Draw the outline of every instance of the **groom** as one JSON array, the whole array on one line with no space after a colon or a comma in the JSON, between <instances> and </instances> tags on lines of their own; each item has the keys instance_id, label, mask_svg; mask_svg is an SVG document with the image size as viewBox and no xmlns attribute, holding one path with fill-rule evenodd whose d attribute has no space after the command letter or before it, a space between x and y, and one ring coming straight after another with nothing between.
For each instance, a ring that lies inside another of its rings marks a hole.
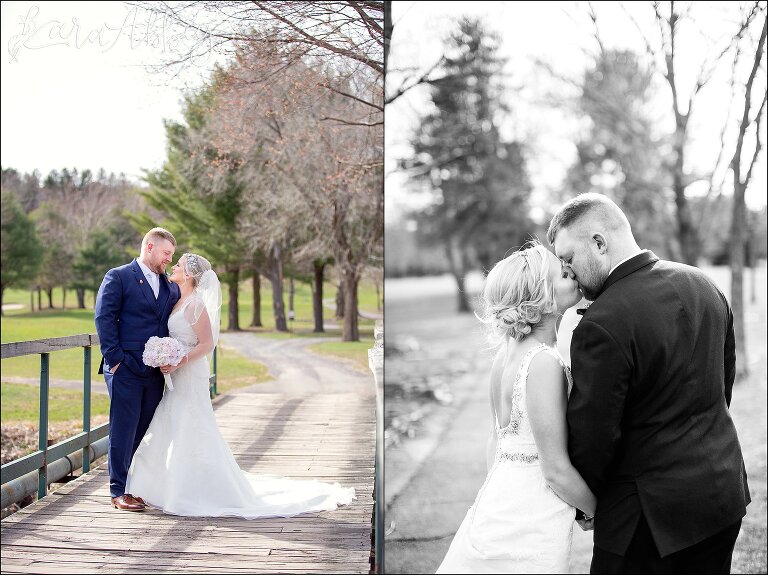
<instances>
[{"instance_id":1,"label":"groom","mask_svg":"<svg viewBox=\"0 0 768 575\"><path fill-rule=\"evenodd\" d=\"M573 387L568 404L569 450L572 462L597 497L591 573L730 572L732 551L750 498L740 445L729 411L735 372L734 320L728 302L712 281L697 268L662 260L636 244L628 220L618 206L605 196L589 193L572 198L552 219L547 235L563 265L563 271L578 283L584 297L592 301L572 335L571 348ZM592 522L579 522L588 529Z\"/></svg>"},{"instance_id":2,"label":"groom","mask_svg":"<svg viewBox=\"0 0 768 575\"><path fill-rule=\"evenodd\" d=\"M128 471L133 455L147 430L163 393L164 379L159 369L146 366L142 360L144 346L151 336L167 337L170 312L180 297L178 286L168 281L164 270L171 261L176 247L176 240L170 232L162 228L153 228L143 238L140 257L130 263L107 272L98 291L95 308L95 322L103 358L99 373L103 372L110 397L110 439L108 455L111 501L116 508L129 511L141 511L146 507L142 500L124 492Z\"/></svg>"}]
</instances>

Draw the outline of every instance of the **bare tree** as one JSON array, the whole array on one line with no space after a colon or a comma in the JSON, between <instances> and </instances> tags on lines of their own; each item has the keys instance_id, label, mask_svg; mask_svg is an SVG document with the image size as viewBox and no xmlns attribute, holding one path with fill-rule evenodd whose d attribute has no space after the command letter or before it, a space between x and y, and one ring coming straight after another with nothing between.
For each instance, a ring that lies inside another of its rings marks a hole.
<instances>
[{"instance_id":1,"label":"bare tree","mask_svg":"<svg viewBox=\"0 0 768 575\"><path fill-rule=\"evenodd\" d=\"M362 272L381 240L383 229L383 130L376 108L366 105L367 100L382 105L383 89L362 72L353 77L337 74L334 69L321 68L312 62L283 67L283 49L267 43L249 45L238 57L219 95L215 108L219 149L231 151L243 159L250 198L248 211L250 220L242 224L252 231L252 240L269 250L278 237L283 251L292 251L309 242L308 238L322 238L335 259L345 295L344 341L359 340L357 324L357 288ZM332 90L321 91L309 89L320 84L332 86ZM262 80L272 72L270 83Z\"/></svg>"},{"instance_id":2,"label":"bare tree","mask_svg":"<svg viewBox=\"0 0 768 575\"><path fill-rule=\"evenodd\" d=\"M732 52L751 24L765 9L760 7L760 2L755 2L733 35L712 43L711 49L701 55L699 68L692 86L686 87L677 67L681 50L685 41L681 33L687 24L695 27L695 20L691 13L692 4L682 5L673 1L665 2L653 1L651 5L657 30L656 37L644 28L630 15L642 37L653 69L661 75L670 91L670 99L674 122L674 131L671 136L672 156L666 167L671 177L676 210L677 232L682 259L692 265L697 265L701 249L699 234L690 202L686 195L686 190L694 181L711 179L713 171L708 174L689 174L686 152L692 137L690 129L692 117L703 88L709 84L725 57ZM598 19L595 10L590 6L590 16L595 26L595 34L598 44L602 46L598 28Z\"/></svg>"},{"instance_id":3,"label":"bare tree","mask_svg":"<svg viewBox=\"0 0 768 575\"><path fill-rule=\"evenodd\" d=\"M384 68L388 79L387 84L387 93L385 97L385 104L390 104L417 86L424 84L432 84L449 78L442 67L446 61L443 55L425 69L410 66L394 68L388 68L389 55L392 37L395 27L392 17L391 8L392 1L385 1L384 56Z\"/></svg>"},{"instance_id":4,"label":"bare tree","mask_svg":"<svg viewBox=\"0 0 768 575\"><path fill-rule=\"evenodd\" d=\"M179 52L162 66L177 72L201 61L207 61L214 52L232 56L242 52L244 46L258 46L265 42L280 48L283 55L282 68L273 72L278 73L295 64L311 60L325 66L331 66L339 73L351 77L365 70L375 84L383 85L384 67L384 3L380 1L341 0L317 2L275 1L155 2L137 2L137 6L160 15L172 23L183 28L185 38L193 39L188 46L177 46ZM383 103L375 98L361 98L359 93L340 91L338 86L321 82L311 89L319 87L363 103L383 115Z\"/></svg>"},{"instance_id":5,"label":"bare tree","mask_svg":"<svg viewBox=\"0 0 768 575\"><path fill-rule=\"evenodd\" d=\"M751 115L754 81L760 69L765 48L768 20L763 19L763 27L754 54L750 73L744 89L744 105L739 127L736 149L730 163L733 175L734 195L730 245L731 289L731 303L733 310L737 357L742 358L737 364L737 377L745 377L748 372L748 363L746 359L746 337L744 323L743 279L747 233L747 224L745 200L745 192L751 180L754 166L761 152L763 144L760 138L761 126L765 111L767 91L764 83L760 88L763 93L762 100L756 113ZM755 124L755 142L751 157L744 146L748 129Z\"/></svg>"}]
</instances>

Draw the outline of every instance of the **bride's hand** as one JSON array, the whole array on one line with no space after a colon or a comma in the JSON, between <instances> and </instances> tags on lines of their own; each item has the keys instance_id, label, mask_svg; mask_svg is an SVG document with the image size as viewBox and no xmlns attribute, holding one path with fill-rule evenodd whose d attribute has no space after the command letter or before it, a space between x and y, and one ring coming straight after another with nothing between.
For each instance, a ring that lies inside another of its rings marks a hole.
<instances>
[{"instance_id":1,"label":"bride's hand","mask_svg":"<svg viewBox=\"0 0 768 575\"><path fill-rule=\"evenodd\" d=\"M160 366L161 372L164 374L170 374L174 372L181 364L180 362L180 364L176 366L172 365L166 365Z\"/></svg>"}]
</instances>

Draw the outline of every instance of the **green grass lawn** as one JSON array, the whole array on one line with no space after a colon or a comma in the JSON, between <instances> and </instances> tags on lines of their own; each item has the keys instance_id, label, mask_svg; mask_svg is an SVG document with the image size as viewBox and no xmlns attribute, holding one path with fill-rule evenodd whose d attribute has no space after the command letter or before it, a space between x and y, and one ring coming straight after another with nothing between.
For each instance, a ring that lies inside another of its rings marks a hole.
<instances>
[{"instance_id":1,"label":"green grass lawn","mask_svg":"<svg viewBox=\"0 0 768 575\"><path fill-rule=\"evenodd\" d=\"M39 419L39 386L1 382L0 387L2 397L0 416L4 424L25 421L37 423ZM79 391L49 387L49 422L53 423L81 419L83 414L83 392ZM92 393L91 398L91 416L108 415L109 411L109 398L106 394Z\"/></svg>"},{"instance_id":2,"label":"green grass lawn","mask_svg":"<svg viewBox=\"0 0 768 575\"><path fill-rule=\"evenodd\" d=\"M4 304L22 304L22 309L7 310L0 323L2 343L95 333L92 293L86 296L87 309L75 309L76 299L74 291L70 290L67 295L67 309L62 309L63 294L60 289L54 290L54 309L46 309L47 297L43 294L43 311L29 312L29 291L9 289L5 293ZM286 338L307 336L338 337L341 333L341 324L335 320L333 309L324 309L325 322L337 323L337 327L322 334L311 333L314 327L312 315L311 292L309 285L295 281L295 320L289 322L290 333L275 332L270 282L262 281L262 328L249 328L253 307L251 281L244 281L239 286L239 318L241 328L251 330L263 337ZM38 386L8 382L6 378L30 378L38 380L40 372L40 356L37 354L1 360L2 378L2 422L38 421ZM234 350L221 345L217 352L218 392L222 393L271 379L264 365L241 356ZM330 342L313 346L314 351L352 360L363 369L367 369L367 349L372 347L373 321L360 319L359 328L363 341L346 343ZM50 356L50 380L82 380L84 369L83 349L74 349L54 352ZM50 422L82 418L82 392L50 387ZM362 283L359 298L361 309L377 311L375 285ZM104 395L93 394L92 415L108 414L109 399ZM92 381L99 381L103 378L97 372L101 357L98 349L93 349L90 369ZM227 329L228 301L227 285L223 285L225 303L222 310L222 327ZM326 283L324 298L335 298L335 287ZM286 283L285 302L288 308L288 292Z\"/></svg>"},{"instance_id":3,"label":"green grass lawn","mask_svg":"<svg viewBox=\"0 0 768 575\"><path fill-rule=\"evenodd\" d=\"M326 342L312 345L308 348L315 353L329 355L352 361L354 365L363 371L370 372L368 364L368 350L372 348L374 344L374 340L372 335L365 337L361 334L361 340L358 342Z\"/></svg>"},{"instance_id":4,"label":"green grass lawn","mask_svg":"<svg viewBox=\"0 0 768 575\"><path fill-rule=\"evenodd\" d=\"M89 291L85 297L87 309L83 310L75 309L77 301L73 290L67 290L67 310L62 310L63 294L61 288L56 288L53 293L54 310L47 309L47 297L43 294L43 312L29 313L30 298L28 290L6 289L3 303L22 305L23 309L7 310L2 319L2 342L28 340L43 337L53 337L84 333L94 333L93 316L93 294ZM240 282L238 293L238 317L241 328L278 337L290 337L310 335L314 327L311 289L308 283L295 282L294 309L294 320L288 320L289 334L274 332L275 325L272 307L272 292L270 283L262 278L261 287L261 320L264 327L250 328L253 313L252 284L250 279ZM358 297L360 310L377 312L377 298L375 286L370 282L360 282ZM222 329L228 329L229 302L228 286L222 283L223 304L221 312ZM334 309L324 308L324 319L326 323L337 324L338 330L329 330L328 336L339 335L342 327L341 321L334 318ZM323 300L335 299L337 289L333 284L326 282L324 286ZM372 332L374 321L359 319L359 328L362 335ZM45 336L36 336L38 323L46 324ZM287 316L289 305L288 284L286 280L284 295ZM24 319L23 325L13 325L12 319ZM72 331L73 326L84 331ZM37 295L34 302L37 310ZM86 323L77 323L82 319Z\"/></svg>"}]
</instances>

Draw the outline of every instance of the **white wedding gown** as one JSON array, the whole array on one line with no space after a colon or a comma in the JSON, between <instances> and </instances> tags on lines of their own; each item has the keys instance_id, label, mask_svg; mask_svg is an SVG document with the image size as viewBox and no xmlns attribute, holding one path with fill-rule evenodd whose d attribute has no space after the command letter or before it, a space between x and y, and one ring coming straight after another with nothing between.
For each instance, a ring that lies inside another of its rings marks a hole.
<instances>
[{"instance_id":1,"label":"white wedding gown","mask_svg":"<svg viewBox=\"0 0 768 575\"><path fill-rule=\"evenodd\" d=\"M142 498L150 505L170 514L207 517L234 516L250 519L262 517L288 517L303 513L336 509L338 505L349 504L355 497L354 488L343 488L337 483L331 484L310 480L298 480L266 475L255 475L241 470L217 426L209 394L209 363L206 356L180 368L172 374L173 391L166 390L144 437L133 458L128 474L125 492ZM184 313L185 305L169 317L169 334L189 348L196 346L197 338Z\"/></svg>"},{"instance_id":2,"label":"white wedding gown","mask_svg":"<svg viewBox=\"0 0 768 575\"><path fill-rule=\"evenodd\" d=\"M494 461L485 481L463 521L437 573L568 573L575 509L557 496L544 480L535 443L526 408L526 386L530 363L535 354L544 351L556 357L565 370L569 384L568 393L572 384L569 371L556 351L542 344L528 351L523 359L515 379L512 395L512 407L508 426L501 428L496 414L497 443Z\"/></svg>"}]
</instances>

